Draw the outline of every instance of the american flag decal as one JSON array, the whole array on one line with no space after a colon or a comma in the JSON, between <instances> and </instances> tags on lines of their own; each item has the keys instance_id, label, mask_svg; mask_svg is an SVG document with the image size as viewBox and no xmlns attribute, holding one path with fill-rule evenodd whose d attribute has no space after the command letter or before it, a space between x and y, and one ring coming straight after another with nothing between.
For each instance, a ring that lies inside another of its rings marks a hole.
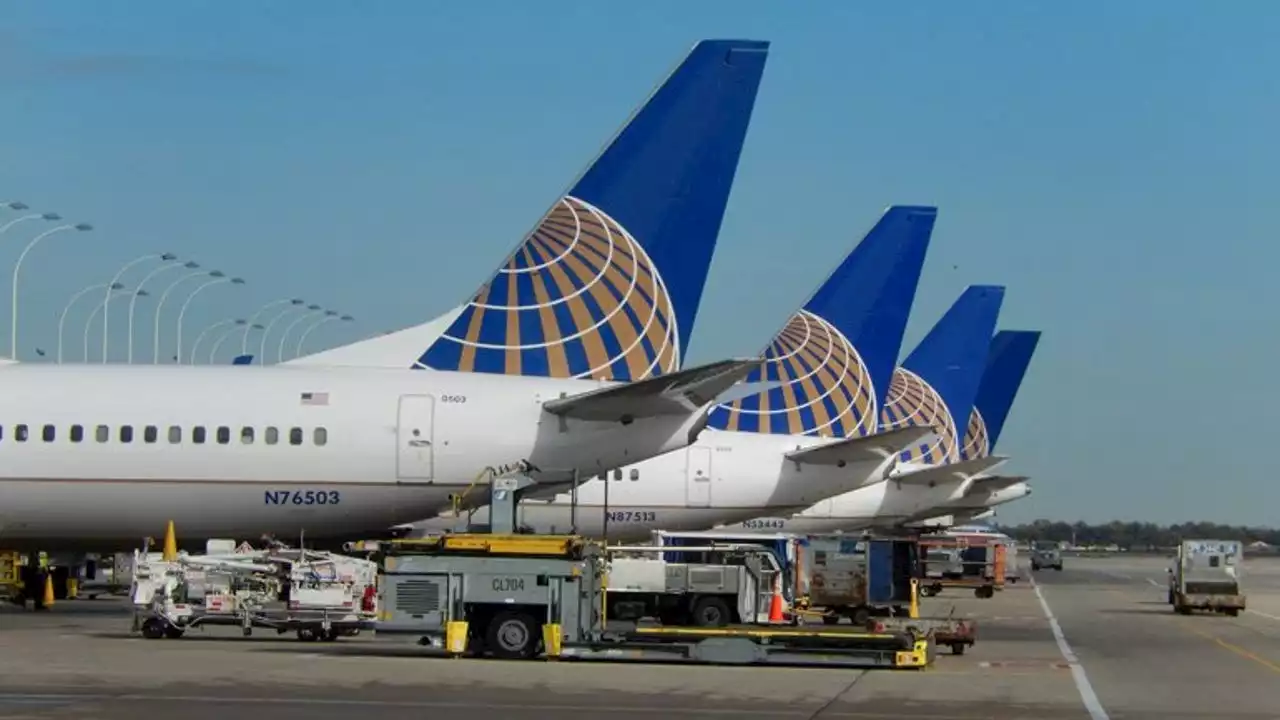
<instances>
[{"instance_id":1,"label":"american flag decal","mask_svg":"<svg viewBox=\"0 0 1280 720\"><path fill-rule=\"evenodd\" d=\"M329 394L326 392L317 393L313 392L305 392L301 394L301 404L306 405L329 405Z\"/></svg>"}]
</instances>

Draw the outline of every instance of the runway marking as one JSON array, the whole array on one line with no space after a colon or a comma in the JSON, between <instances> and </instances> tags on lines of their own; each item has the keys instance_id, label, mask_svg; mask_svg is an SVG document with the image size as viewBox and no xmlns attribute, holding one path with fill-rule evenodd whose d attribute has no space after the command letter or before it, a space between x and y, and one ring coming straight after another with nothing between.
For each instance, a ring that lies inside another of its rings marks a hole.
<instances>
[{"instance_id":1,"label":"runway marking","mask_svg":"<svg viewBox=\"0 0 1280 720\"><path fill-rule=\"evenodd\" d=\"M1031 583L1045 615L1049 622L1060 652L1071 668L1072 676L1085 708L1092 720L1109 720L1109 717L1091 685L1084 668L1071 648L1038 583L1033 578Z\"/></svg>"},{"instance_id":2,"label":"runway marking","mask_svg":"<svg viewBox=\"0 0 1280 720\"><path fill-rule=\"evenodd\" d=\"M1280 665L1241 647L1225 641L1200 629L1184 623L1183 627L1189 631L1204 638L1212 641L1222 647L1244 658L1251 660L1268 669L1280 675Z\"/></svg>"},{"instance_id":3,"label":"runway marking","mask_svg":"<svg viewBox=\"0 0 1280 720\"><path fill-rule=\"evenodd\" d=\"M1158 588L1163 587L1162 585L1155 580L1151 578L1147 578L1147 582L1154 586Z\"/></svg>"},{"instance_id":4,"label":"runway marking","mask_svg":"<svg viewBox=\"0 0 1280 720\"><path fill-rule=\"evenodd\" d=\"M1256 615L1275 621L1280 622L1280 616L1273 615L1255 610L1251 609L1247 609L1246 612L1252 614Z\"/></svg>"}]
</instances>

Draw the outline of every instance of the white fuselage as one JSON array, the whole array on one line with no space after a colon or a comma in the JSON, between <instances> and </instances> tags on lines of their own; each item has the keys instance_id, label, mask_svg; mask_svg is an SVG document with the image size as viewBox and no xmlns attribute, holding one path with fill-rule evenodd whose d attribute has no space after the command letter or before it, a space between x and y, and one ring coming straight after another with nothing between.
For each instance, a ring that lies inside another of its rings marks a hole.
<instances>
[{"instance_id":1,"label":"white fuselage","mask_svg":"<svg viewBox=\"0 0 1280 720\"><path fill-rule=\"evenodd\" d=\"M505 469L524 461L535 467L534 479L576 472L589 475L686 446L701 426L702 412L637 419L629 424L570 420L543 412L542 402L589 391L611 383L417 370L286 367L206 367L36 364L5 367L0 378L0 547L78 540L130 540L159 535L171 519L182 537L279 535L321 537L373 531L440 512L452 494L471 484L486 467Z\"/></svg>"},{"instance_id":2,"label":"white fuselage","mask_svg":"<svg viewBox=\"0 0 1280 720\"><path fill-rule=\"evenodd\" d=\"M731 531L807 533L849 532L878 527L891 527L911 520L974 506L991 498L1006 498L1003 502L1025 495L1028 490L1009 489L967 498L963 496L965 483L960 479L938 483L932 486L888 480L867 485L815 504L796 514L759 515L738 523L724 525L723 529Z\"/></svg>"},{"instance_id":3,"label":"white fuselage","mask_svg":"<svg viewBox=\"0 0 1280 720\"><path fill-rule=\"evenodd\" d=\"M610 541L627 542L649 538L653 530L706 530L722 524L760 516L761 512L788 515L875 478L894 460L848 464L845 468L788 461L784 455L799 448L833 442L822 438L705 430L694 444L684 449L625 466L609 473L607 480L597 476L579 486L576 495L564 491L553 498L521 500L517 513L517 523L540 534L575 532L596 538L607 536ZM450 515L411 523L413 534L459 530L468 523ZM489 524L489 507L470 514L471 524Z\"/></svg>"}]
</instances>

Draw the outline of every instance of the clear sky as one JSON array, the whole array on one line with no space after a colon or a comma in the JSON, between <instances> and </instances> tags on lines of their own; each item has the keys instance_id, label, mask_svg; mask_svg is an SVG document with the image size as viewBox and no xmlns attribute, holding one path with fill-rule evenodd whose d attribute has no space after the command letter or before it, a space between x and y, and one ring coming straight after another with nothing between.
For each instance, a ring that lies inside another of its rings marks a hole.
<instances>
[{"instance_id":1,"label":"clear sky","mask_svg":"<svg viewBox=\"0 0 1280 720\"><path fill-rule=\"evenodd\" d=\"M1268 459L1280 422L1277 379L1276 191L1280 186L1280 4L1265 2L811 2L539 2L131 0L127 3L2 1L0 33L0 201L15 199L95 226L93 233L53 235L23 263L18 357L57 349L57 316L76 289L107 280L124 262L150 251L170 251L247 279L247 286L209 288L190 306L185 334L292 294L356 316L360 326L317 331L312 349L433 318L469 296L678 58L700 37L771 39L773 47L691 346L690 362L755 353L889 203L937 204L941 210L904 354L968 283L1008 284L1001 326L1046 333L997 450L1014 456L1007 469L1034 476L1034 494L1000 513L1000 520L1130 518L1280 524L1280 484ZM87 302L68 316L64 353L80 360ZM0 237L0 268L9 268L35 222ZM124 302L111 314L113 355L123 353ZM150 358L150 310L140 313L138 351ZM1199 401L1186 397L1188 377L1207 386ZM176 307L166 306L164 335L172 341ZM1192 423L1191 406L1209 408Z\"/></svg>"}]
</instances>

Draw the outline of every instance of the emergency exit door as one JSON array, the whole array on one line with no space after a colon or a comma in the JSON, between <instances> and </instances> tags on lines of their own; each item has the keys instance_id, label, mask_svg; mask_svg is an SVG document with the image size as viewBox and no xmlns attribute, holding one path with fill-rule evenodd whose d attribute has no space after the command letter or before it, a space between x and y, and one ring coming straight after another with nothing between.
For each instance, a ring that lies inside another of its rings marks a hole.
<instances>
[{"instance_id":1,"label":"emergency exit door","mask_svg":"<svg viewBox=\"0 0 1280 720\"><path fill-rule=\"evenodd\" d=\"M399 398L397 437L397 478L403 482L430 482L433 477L433 437L434 397L429 395L406 395Z\"/></svg>"},{"instance_id":2,"label":"emergency exit door","mask_svg":"<svg viewBox=\"0 0 1280 720\"><path fill-rule=\"evenodd\" d=\"M688 507L708 507L711 503L711 448L687 447L686 501Z\"/></svg>"}]
</instances>

